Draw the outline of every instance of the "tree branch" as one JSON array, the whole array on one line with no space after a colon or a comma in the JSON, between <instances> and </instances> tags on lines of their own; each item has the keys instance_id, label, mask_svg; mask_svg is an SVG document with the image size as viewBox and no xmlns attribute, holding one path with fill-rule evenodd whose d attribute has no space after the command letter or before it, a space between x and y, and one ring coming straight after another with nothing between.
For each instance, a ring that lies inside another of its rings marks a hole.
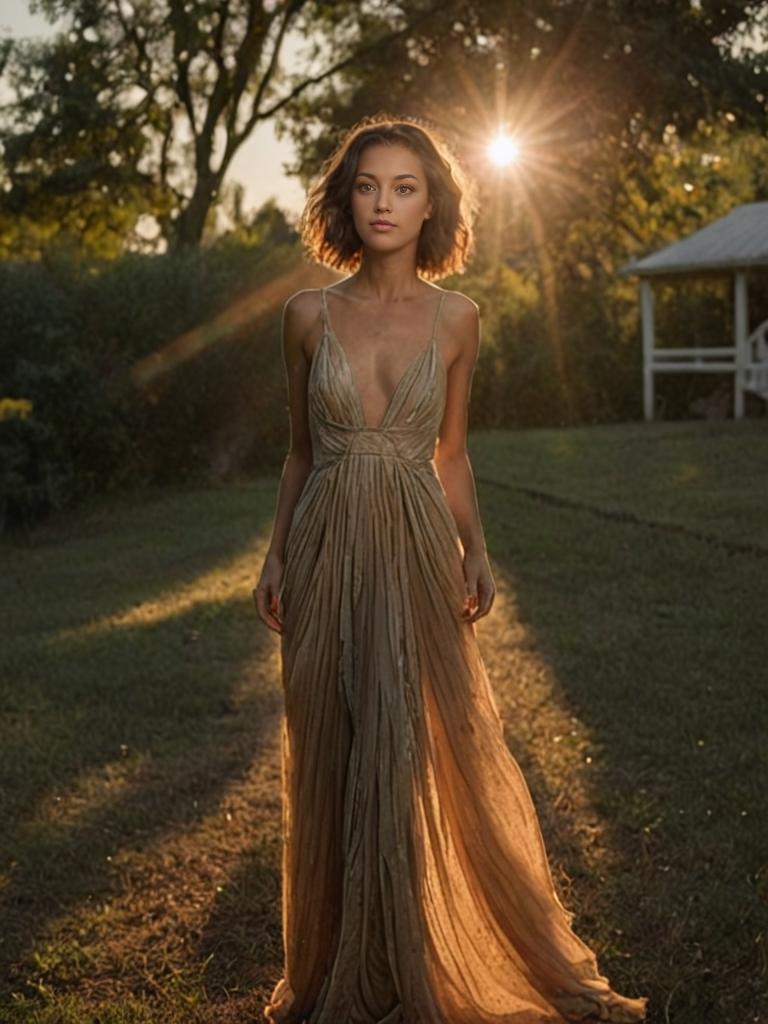
<instances>
[{"instance_id":1,"label":"tree branch","mask_svg":"<svg viewBox=\"0 0 768 1024\"><path fill-rule=\"evenodd\" d=\"M236 55L235 75L233 80L232 101L227 121L228 147L230 139L236 138L234 149L241 143L243 137L236 137L236 122L240 101L247 86L254 64L255 56L260 53L272 22L272 18L264 18L264 9L259 0L250 0L247 30Z\"/></svg>"},{"instance_id":2,"label":"tree branch","mask_svg":"<svg viewBox=\"0 0 768 1024\"><path fill-rule=\"evenodd\" d=\"M152 60L145 43L137 32L135 26L125 18L120 5L120 0L114 0L114 8L118 19L125 35L134 45L138 55L137 68L139 84L144 88L149 95L154 97L154 85L152 79ZM147 68L142 68L145 61Z\"/></svg>"},{"instance_id":3,"label":"tree branch","mask_svg":"<svg viewBox=\"0 0 768 1024\"><path fill-rule=\"evenodd\" d=\"M195 112L190 87L188 71L189 51L183 49L183 45L180 41L180 33L186 28L184 7L180 0L169 0L171 12L171 24L173 32L173 57L177 72L177 90L188 118L193 138L197 141L198 135ZM183 51L187 53L187 61L180 60L180 55Z\"/></svg>"},{"instance_id":4,"label":"tree branch","mask_svg":"<svg viewBox=\"0 0 768 1024\"><path fill-rule=\"evenodd\" d=\"M237 145L250 133L257 122L271 117L311 86L318 84L344 68L379 50L384 46L412 32L421 23L443 9L444 4L436 2L401 29L383 36L366 45L319 74L306 79L293 88L287 95L265 110L260 112L257 108L256 99L260 100L265 89L260 88L252 108L251 116L237 139Z\"/></svg>"}]
</instances>

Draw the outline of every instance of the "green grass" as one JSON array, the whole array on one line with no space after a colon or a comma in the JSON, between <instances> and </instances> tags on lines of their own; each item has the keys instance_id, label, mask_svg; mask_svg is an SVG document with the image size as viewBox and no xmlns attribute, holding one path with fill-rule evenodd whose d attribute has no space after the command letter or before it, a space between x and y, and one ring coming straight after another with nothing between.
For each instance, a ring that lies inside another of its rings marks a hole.
<instances>
[{"instance_id":1,"label":"green grass","mask_svg":"<svg viewBox=\"0 0 768 1024\"><path fill-rule=\"evenodd\" d=\"M477 628L512 750L530 781L560 892L616 989L650 996L650 1024L749 1024L766 1020L768 899L766 727L768 723L768 555L766 423L658 424L471 435L471 450L488 544L499 589L495 607ZM163 490L103 501L37 531L29 542L2 540L0 726L0 1020L15 1024L166 1024L256 1021L281 965L280 890L279 640L256 617L249 595L268 539L278 480L268 479L226 488Z\"/></svg>"},{"instance_id":2,"label":"green grass","mask_svg":"<svg viewBox=\"0 0 768 1024\"><path fill-rule=\"evenodd\" d=\"M524 493L593 509L607 518L630 517L657 528L690 532L734 547L758 545L768 550L768 520L765 514L766 480L768 476L768 430L765 419L740 421L684 422L619 425L569 430L479 431L471 435L471 451L477 477L500 482Z\"/></svg>"}]
</instances>

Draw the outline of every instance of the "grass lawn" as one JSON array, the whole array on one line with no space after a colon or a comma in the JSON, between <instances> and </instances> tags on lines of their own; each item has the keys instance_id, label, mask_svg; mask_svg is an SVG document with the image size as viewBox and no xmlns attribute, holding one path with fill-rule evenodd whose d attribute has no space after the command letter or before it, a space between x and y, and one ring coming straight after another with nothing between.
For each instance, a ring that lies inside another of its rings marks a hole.
<instances>
[{"instance_id":1,"label":"grass lawn","mask_svg":"<svg viewBox=\"0 0 768 1024\"><path fill-rule=\"evenodd\" d=\"M755 1024L768 1021L768 848L766 841L768 698L768 421L634 424L582 429L473 433L470 446L498 594L492 612L477 627L511 747L526 775L539 811L559 891L617 990L650 998L649 1024ZM250 597L268 539L278 479L270 478L222 488L175 488L103 500L37 530L29 540L0 539L0 822L0 1021L15 1024L204 1024L256 1021L281 968L280 885L279 638L258 621Z\"/></svg>"}]
</instances>

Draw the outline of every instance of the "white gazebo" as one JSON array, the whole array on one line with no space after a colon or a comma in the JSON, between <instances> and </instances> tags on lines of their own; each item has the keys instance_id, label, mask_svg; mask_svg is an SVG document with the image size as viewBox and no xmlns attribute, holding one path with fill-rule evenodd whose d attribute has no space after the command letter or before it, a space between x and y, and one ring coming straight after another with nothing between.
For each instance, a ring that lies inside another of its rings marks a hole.
<instances>
[{"instance_id":1,"label":"white gazebo","mask_svg":"<svg viewBox=\"0 0 768 1024\"><path fill-rule=\"evenodd\" d=\"M624 265L618 270L621 275L639 275L643 352L644 418L652 421L654 408L654 374L670 372L734 373L734 418L744 418L744 392L751 391L768 401L768 319L750 333L748 312L747 271L754 267L768 267L768 202L753 202L734 208L731 212L685 238L643 258ZM655 348L653 276L681 274L691 275L713 271L731 272L734 283L734 344L729 346L692 348Z\"/></svg>"}]
</instances>

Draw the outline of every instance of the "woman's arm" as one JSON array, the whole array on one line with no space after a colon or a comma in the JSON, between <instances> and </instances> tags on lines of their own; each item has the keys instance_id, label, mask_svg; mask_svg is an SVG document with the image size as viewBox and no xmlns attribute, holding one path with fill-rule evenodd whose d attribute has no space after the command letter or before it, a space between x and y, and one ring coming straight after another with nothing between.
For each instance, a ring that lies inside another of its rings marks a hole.
<instances>
[{"instance_id":1,"label":"woman's arm","mask_svg":"<svg viewBox=\"0 0 768 1024\"><path fill-rule=\"evenodd\" d=\"M480 345L480 320L478 305L461 293L452 293L450 315L444 320L450 339L447 347L456 353L448 368L446 403L435 458L436 469L456 524L464 552L464 567L468 602L477 606L474 611L465 606L464 614L471 622L489 613L495 596L495 586L488 561L484 535L481 523L473 472L466 445L471 385Z\"/></svg>"},{"instance_id":2,"label":"woman's arm","mask_svg":"<svg viewBox=\"0 0 768 1024\"><path fill-rule=\"evenodd\" d=\"M288 452L283 464L271 537L260 578L253 592L259 614L269 628L282 633L282 610L277 599L282 575L284 547L294 511L312 466L312 455L307 404L307 382L311 363L305 347L317 319L319 309L316 290L302 290L289 298L283 309L281 329L283 362L287 385L290 435Z\"/></svg>"}]
</instances>

